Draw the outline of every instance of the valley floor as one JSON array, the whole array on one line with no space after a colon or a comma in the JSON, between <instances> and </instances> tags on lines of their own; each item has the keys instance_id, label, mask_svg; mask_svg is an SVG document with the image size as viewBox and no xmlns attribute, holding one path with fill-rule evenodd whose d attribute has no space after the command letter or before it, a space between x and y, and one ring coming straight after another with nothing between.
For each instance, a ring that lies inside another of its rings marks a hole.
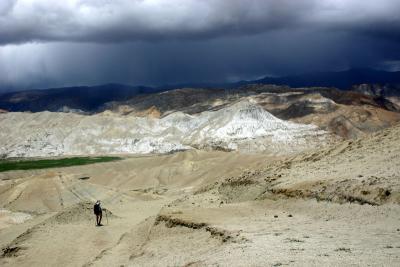
<instances>
[{"instance_id":1,"label":"valley floor","mask_svg":"<svg viewBox=\"0 0 400 267\"><path fill-rule=\"evenodd\" d=\"M31 171L16 171L0 173L0 245L3 251L0 261L1 266L319 266L400 266L400 127L394 127L360 140L349 142L290 158L274 159L261 155L249 155L237 153L189 151L168 155L141 157L131 157L121 161L74 167ZM92 206L95 199L101 199L106 210L103 218L104 227L95 227Z\"/></svg>"}]
</instances>

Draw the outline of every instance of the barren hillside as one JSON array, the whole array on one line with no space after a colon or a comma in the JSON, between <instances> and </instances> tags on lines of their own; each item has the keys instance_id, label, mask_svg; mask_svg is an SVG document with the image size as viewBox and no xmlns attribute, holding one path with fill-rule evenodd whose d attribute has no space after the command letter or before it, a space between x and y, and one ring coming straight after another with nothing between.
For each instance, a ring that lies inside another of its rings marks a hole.
<instances>
[{"instance_id":1,"label":"barren hillside","mask_svg":"<svg viewBox=\"0 0 400 267\"><path fill-rule=\"evenodd\" d=\"M399 201L400 127L396 126L355 141L348 141L288 158L273 158L262 155L248 155L232 152L209 152L189 151L166 155L133 157L122 161L67 168L32 171L13 171L0 174L0 197L2 205L0 238L3 251L0 263L6 266L23 266L42 265L44 257L49 265L142 266L203 266L294 265L298 266L347 265L396 266L399 262L399 228L400 217ZM101 199L108 212L103 227L95 228L91 206L96 199Z\"/></svg>"},{"instance_id":2,"label":"barren hillside","mask_svg":"<svg viewBox=\"0 0 400 267\"><path fill-rule=\"evenodd\" d=\"M391 126L400 121L399 106L384 97L367 95L359 92L347 92L326 88L291 88L283 86L263 85L250 85L231 90L181 89L155 94L142 96L123 102L109 102L102 109L126 116L164 116L177 111L193 115L206 111L213 111L222 109L234 102L241 101L250 101L256 103L275 116L281 119L300 123L316 125L322 129L329 131L345 139L357 138L369 133Z\"/></svg>"},{"instance_id":3,"label":"barren hillside","mask_svg":"<svg viewBox=\"0 0 400 267\"><path fill-rule=\"evenodd\" d=\"M0 135L0 154L4 157L26 157L45 156L128 153L132 154L155 153L164 153L197 148L205 149L236 150L251 152L264 152L271 155L301 151L317 145L324 145L333 139L328 132L320 130L315 125L307 125L280 120L254 103L244 100L215 111L205 111L199 114L191 115L180 112L175 112L162 118L137 117L101 114L88 116L75 114L42 112L38 113L9 113L0 115L1 130Z\"/></svg>"}]
</instances>

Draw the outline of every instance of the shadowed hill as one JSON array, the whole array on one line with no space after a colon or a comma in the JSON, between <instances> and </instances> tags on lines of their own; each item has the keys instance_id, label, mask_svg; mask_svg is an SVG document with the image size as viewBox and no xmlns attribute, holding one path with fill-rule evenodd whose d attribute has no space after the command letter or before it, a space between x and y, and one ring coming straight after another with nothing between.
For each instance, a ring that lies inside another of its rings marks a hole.
<instances>
[{"instance_id":1,"label":"shadowed hill","mask_svg":"<svg viewBox=\"0 0 400 267\"><path fill-rule=\"evenodd\" d=\"M63 111L63 109L69 109L81 111L91 111L95 110L104 103L112 101L121 101L129 99L137 95L154 92L155 90L149 87L137 86L138 87L118 84L105 84L107 85L93 86L88 86L70 87L38 90L34 90L6 93L0 96L0 108L10 111L26 111L37 112L46 110L49 111Z\"/></svg>"},{"instance_id":2,"label":"shadowed hill","mask_svg":"<svg viewBox=\"0 0 400 267\"><path fill-rule=\"evenodd\" d=\"M288 85L292 87L312 87L316 86L323 87L335 87L341 89L350 89L353 85L362 84L400 84L400 72L389 72L363 68L351 69L346 71L332 72L321 72L275 78L271 77L266 77L256 81L258 83L267 84Z\"/></svg>"},{"instance_id":3,"label":"shadowed hill","mask_svg":"<svg viewBox=\"0 0 400 267\"><path fill-rule=\"evenodd\" d=\"M97 86L85 86L11 92L0 95L0 109L11 111L29 111L33 112L46 111L53 111L96 112L98 108L109 102L129 101L138 102L143 100L142 96L148 94L167 91L180 88L197 88L184 98L192 104L196 101L202 101L198 97L204 93L217 94L223 94L225 89L232 91L255 84L263 85L272 84L283 86L296 87L335 87L344 90L351 90L354 85L367 84L373 84L379 87L385 87L386 92L391 92L382 96L393 95L399 96L398 86L400 83L400 72L389 72L366 69L350 69L352 70L337 72L325 72L279 77L267 77L257 80L243 81L232 83L191 83L161 86L152 88L143 86L133 86L118 84L108 84ZM205 91L195 92L201 88L210 90Z\"/></svg>"}]
</instances>

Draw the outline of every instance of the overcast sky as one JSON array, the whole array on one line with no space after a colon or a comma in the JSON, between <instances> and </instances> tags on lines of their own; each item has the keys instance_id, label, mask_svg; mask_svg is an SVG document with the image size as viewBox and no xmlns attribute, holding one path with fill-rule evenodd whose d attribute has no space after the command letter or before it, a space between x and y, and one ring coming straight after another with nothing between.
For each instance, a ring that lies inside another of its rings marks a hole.
<instances>
[{"instance_id":1,"label":"overcast sky","mask_svg":"<svg viewBox=\"0 0 400 267\"><path fill-rule=\"evenodd\" d=\"M274 76L317 71L341 70L353 67L368 67L392 70L400 70L400 0L394 0L93 0L0 0L0 90L100 84L110 82L153 85L188 82L218 82L257 78L267 75Z\"/></svg>"}]
</instances>

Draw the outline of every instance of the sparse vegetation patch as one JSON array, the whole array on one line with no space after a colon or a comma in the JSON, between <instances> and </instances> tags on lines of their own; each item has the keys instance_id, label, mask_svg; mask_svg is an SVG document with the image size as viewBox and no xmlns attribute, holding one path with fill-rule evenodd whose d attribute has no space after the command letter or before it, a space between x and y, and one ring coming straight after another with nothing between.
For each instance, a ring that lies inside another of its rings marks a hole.
<instances>
[{"instance_id":1,"label":"sparse vegetation patch","mask_svg":"<svg viewBox=\"0 0 400 267\"><path fill-rule=\"evenodd\" d=\"M65 167L91 164L103 162L107 162L119 160L123 158L117 157L113 157L106 156L102 157L77 157L54 159L42 159L28 160L22 159L14 160L16 159L8 160L0 160L0 172L15 170L25 170L40 169L61 167Z\"/></svg>"}]
</instances>

